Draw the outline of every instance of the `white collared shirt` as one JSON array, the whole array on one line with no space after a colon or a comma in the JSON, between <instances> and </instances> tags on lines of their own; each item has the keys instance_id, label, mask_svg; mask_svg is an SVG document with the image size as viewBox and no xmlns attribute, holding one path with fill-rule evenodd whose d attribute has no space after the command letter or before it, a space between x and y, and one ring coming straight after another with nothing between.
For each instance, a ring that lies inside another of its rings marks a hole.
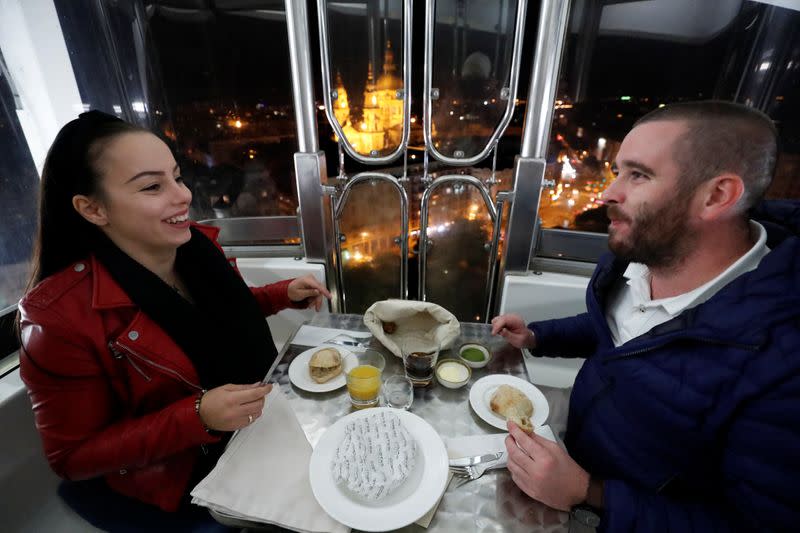
<instances>
[{"instance_id":1,"label":"white collared shirt","mask_svg":"<svg viewBox=\"0 0 800 533\"><path fill-rule=\"evenodd\" d=\"M688 292L672 297L652 300L650 285L651 275L647 266L639 263L630 263L625 272L626 283L620 282L612 291L605 313L615 347L619 346L645 333L654 327L675 317L685 310L705 302L726 285L742 274L756 269L762 259L770 250L766 245L766 231L762 225L750 219L751 235L758 235L757 240L753 247L714 279Z\"/></svg>"}]
</instances>

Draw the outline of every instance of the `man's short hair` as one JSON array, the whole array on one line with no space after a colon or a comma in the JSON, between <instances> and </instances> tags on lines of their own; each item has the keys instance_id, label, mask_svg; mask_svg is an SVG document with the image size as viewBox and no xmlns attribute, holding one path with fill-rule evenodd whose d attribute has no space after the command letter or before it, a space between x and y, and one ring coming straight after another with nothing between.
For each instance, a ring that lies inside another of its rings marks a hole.
<instances>
[{"instance_id":1,"label":"man's short hair","mask_svg":"<svg viewBox=\"0 0 800 533\"><path fill-rule=\"evenodd\" d=\"M682 171L682 185L691 191L702 183L714 177L727 172L740 176L744 183L745 192L737 205L738 212L744 212L762 199L773 177L777 156L777 131L771 119L762 112L740 104L721 101L676 102L654 110L637 121L634 127L644 123L658 121L686 121L688 130L675 145L676 159Z\"/></svg>"}]
</instances>

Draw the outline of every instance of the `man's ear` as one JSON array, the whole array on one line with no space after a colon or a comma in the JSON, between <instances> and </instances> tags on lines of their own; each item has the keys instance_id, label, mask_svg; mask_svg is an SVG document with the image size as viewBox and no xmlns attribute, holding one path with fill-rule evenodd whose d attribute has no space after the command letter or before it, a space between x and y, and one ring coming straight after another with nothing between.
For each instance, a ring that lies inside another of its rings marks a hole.
<instances>
[{"instance_id":1,"label":"man's ear","mask_svg":"<svg viewBox=\"0 0 800 533\"><path fill-rule=\"evenodd\" d=\"M75 195L72 199L72 203L75 210L84 218L91 223L100 226L104 226L108 224L108 220L106 211L104 207L97 199L85 196L86 195Z\"/></svg>"},{"instance_id":2,"label":"man's ear","mask_svg":"<svg viewBox=\"0 0 800 533\"><path fill-rule=\"evenodd\" d=\"M740 176L730 173L725 173L717 176L708 181L702 186L703 192L703 202L700 208L700 218L708 221L712 221L731 214L745 192L744 183Z\"/></svg>"}]
</instances>

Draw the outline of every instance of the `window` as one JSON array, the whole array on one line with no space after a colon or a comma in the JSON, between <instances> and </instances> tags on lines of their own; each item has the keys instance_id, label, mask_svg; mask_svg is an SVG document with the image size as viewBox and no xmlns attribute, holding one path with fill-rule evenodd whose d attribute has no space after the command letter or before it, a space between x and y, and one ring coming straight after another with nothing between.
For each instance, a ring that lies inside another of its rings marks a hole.
<instances>
[{"instance_id":1,"label":"window","mask_svg":"<svg viewBox=\"0 0 800 533\"><path fill-rule=\"evenodd\" d=\"M782 150L776 175L767 197L800 198L800 96L794 88L800 84L800 12L755 1L727 3L661 0L605 4L600 0L575 1L562 64L547 159L546 178L554 181L554 187L543 191L539 214L543 227L605 233L608 224L602 194L613 179L611 167L622 140L637 119L657 107L671 102L714 98L747 103L770 114L779 128ZM567 233L545 231L539 247L542 255L594 260L603 246L571 247Z\"/></svg>"},{"instance_id":2,"label":"window","mask_svg":"<svg viewBox=\"0 0 800 533\"><path fill-rule=\"evenodd\" d=\"M36 202L39 180L18 116L21 111L21 104L1 51L0 53L0 151L3 155L0 159L0 359L16 349L16 340L13 331L13 320L16 303L22 295L27 282L32 245L36 222Z\"/></svg>"},{"instance_id":3,"label":"window","mask_svg":"<svg viewBox=\"0 0 800 533\"><path fill-rule=\"evenodd\" d=\"M359 156L386 157L396 153L402 143L405 100L409 94L404 85L404 56L403 27L406 22L403 17L404 4L402 0L389 0L382 2L371 2L360 5L324 1L325 14L323 20L328 34L330 69L328 84L337 97L330 96L335 120L342 132L345 141Z\"/></svg>"},{"instance_id":4,"label":"window","mask_svg":"<svg viewBox=\"0 0 800 533\"><path fill-rule=\"evenodd\" d=\"M442 0L436 2L433 24L433 51L431 77L431 150L442 156L454 159L474 158L483 152L505 115L510 112L515 103L516 77L513 71L516 20L519 7L516 2L485 2Z\"/></svg>"},{"instance_id":5,"label":"window","mask_svg":"<svg viewBox=\"0 0 800 533\"><path fill-rule=\"evenodd\" d=\"M493 2L440 0L436 2L432 85L439 90L439 97L432 102L432 140L442 155L462 161L479 156L491 142L493 131L501 123L507 108L514 111L507 137L501 140L496 159L497 172L492 172L493 153L468 167L454 167L430 157L429 178L462 173L479 179L490 189L493 200L498 191L511 189L514 157L518 152L525 102L512 101L511 83L518 1ZM363 119L372 101L370 86L401 88L400 1L359 4L327 2L331 61L331 87L338 97L332 101L335 118L358 153L384 156L398 145L399 131L391 120L384 120L377 129ZM485 319L493 223L482 196L474 185L450 183L440 186L429 199L425 299L444 306L465 322ZM368 182L353 186L339 222L342 276L347 312L362 312L377 299L398 297L400 276L398 243L400 220L397 193L385 183ZM407 159L409 180L403 183L409 204L408 296L413 299L419 298L421 202L426 185L422 180L424 155L423 110L425 34L425 3L415 3L413 26L413 61L409 151ZM327 152L328 174L336 174L338 156L333 133L320 113L320 147ZM535 39L540 2L529 1L524 36L530 51ZM385 111L400 101L392 101L392 92L378 93L374 104ZM351 177L357 172L375 169L347 159L346 169ZM392 168L379 170L397 176L403 176L402 159ZM530 64L520 69L521 92L530 74Z\"/></svg>"},{"instance_id":6,"label":"window","mask_svg":"<svg viewBox=\"0 0 800 533\"><path fill-rule=\"evenodd\" d=\"M266 0L243 3L201 2L178 7L169 2L96 2L92 0L56 0L58 13L85 108L100 109L153 129L174 149L184 177L194 194L191 215L194 220L252 217L295 216L297 204L292 157L296 147L287 33L283 2ZM265 224L259 223L257 234L248 234L239 223L232 233L242 238L225 244L300 242L296 226L290 234L264 235Z\"/></svg>"}]
</instances>

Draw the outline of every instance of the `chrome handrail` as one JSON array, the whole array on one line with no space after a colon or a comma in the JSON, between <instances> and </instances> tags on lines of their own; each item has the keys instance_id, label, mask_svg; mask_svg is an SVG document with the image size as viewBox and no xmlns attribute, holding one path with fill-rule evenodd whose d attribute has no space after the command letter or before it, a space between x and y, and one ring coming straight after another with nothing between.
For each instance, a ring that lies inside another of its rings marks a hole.
<instances>
[{"instance_id":1,"label":"chrome handrail","mask_svg":"<svg viewBox=\"0 0 800 533\"><path fill-rule=\"evenodd\" d=\"M409 222L408 199L407 194L403 186L397 178L389 174L378 172L367 171L357 174L348 180L344 187L333 196L334 209L332 213L337 260L337 270L344 311L346 313L346 302L341 255L341 246L339 226L339 220L343 213L346 202L354 186L366 181L377 179L391 184L397 191L400 197L401 221L400 250L400 299L408 299L408 232Z\"/></svg>"},{"instance_id":2,"label":"chrome handrail","mask_svg":"<svg viewBox=\"0 0 800 533\"><path fill-rule=\"evenodd\" d=\"M484 318L484 322L488 323L492 316L492 302L494 295L494 289L495 285L494 280L497 268L497 256L499 245L499 237L501 232L504 204L513 199L513 193L509 191L497 192L496 203L497 217L495 218L492 237L492 243L489 255L489 269L487 281L487 288L486 309Z\"/></svg>"},{"instance_id":3,"label":"chrome handrail","mask_svg":"<svg viewBox=\"0 0 800 533\"><path fill-rule=\"evenodd\" d=\"M427 236L428 216L428 204L433 193L437 188L450 183L462 183L474 186L480 191L495 227L498 227L498 213L486 187L477 177L462 175L445 175L437 178L426 188L421 201L420 220L419 255L419 296L421 301L427 301L426 294L426 272L427 250L429 240ZM499 230L493 236L493 246L499 235Z\"/></svg>"},{"instance_id":4,"label":"chrome handrail","mask_svg":"<svg viewBox=\"0 0 800 533\"><path fill-rule=\"evenodd\" d=\"M344 134L343 130L333 112L330 59L328 33L327 0L317 0L317 7L320 37L320 50L324 104L324 110L329 123L334 130L346 152L357 161L368 164L382 164L394 161L405 149L408 143L410 128L411 72L412 26L412 0L404 0L403 25L403 128L400 143L396 150L388 155L380 157L368 157L358 153L352 146Z\"/></svg>"},{"instance_id":5,"label":"chrome handrail","mask_svg":"<svg viewBox=\"0 0 800 533\"><path fill-rule=\"evenodd\" d=\"M451 165L464 166L472 165L485 158L505 131L512 119L516 99L524 33L524 29L527 7L527 0L518 0L515 25L514 44L509 82L509 96L505 112L500 122L484 148L478 155L468 158L453 158L443 155L436 149L432 136L432 108L431 104L432 88L433 53L433 32L435 28L435 0L426 0L425 37L425 50L423 104L424 125L423 129L425 143L433 156L438 160Z\"/></svg>"},{"instance_id":6,"label":"chrome handrail","mask_svg":"<svg viewBox=\"0 0 800 533\"><path fill-rule=\"evenodd\" d=\"M526 272L537 244L536 224L531 223L538 219L541 193L547 164L545 159L550 130L552 126L553 102L558 80L561 57L569 30L569 14L572 2L568 0L541 0L536 46L532 66L520 155L515 162L513 188L514 197L509 212L503 254L501 259L497 290L502 294L505 275L509 272Z\"/></svg>"}]
</instances>

